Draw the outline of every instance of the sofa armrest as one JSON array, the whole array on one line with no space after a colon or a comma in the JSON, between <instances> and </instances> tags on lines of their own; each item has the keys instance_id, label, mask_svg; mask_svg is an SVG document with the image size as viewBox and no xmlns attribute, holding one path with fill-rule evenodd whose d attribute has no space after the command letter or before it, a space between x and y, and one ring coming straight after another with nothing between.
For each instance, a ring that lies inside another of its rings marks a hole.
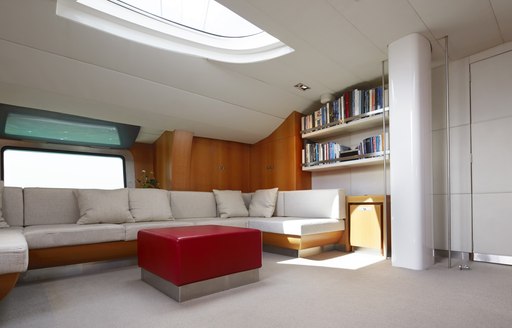
<instances>
[{"instance_id":1,"label":"sofa armrest","mask_svg":"<svg viewBox=\"0 0 512 328\"><path fill-rule=\"evenodd\" d=\"M283 214L280 216L293 217L321 218L346 219L345 191L342 189L320 189L316 190L287 191L281 192L283 196L282 199L278 199L278 203L282 202Z\"/></svg>"}]
</instances>

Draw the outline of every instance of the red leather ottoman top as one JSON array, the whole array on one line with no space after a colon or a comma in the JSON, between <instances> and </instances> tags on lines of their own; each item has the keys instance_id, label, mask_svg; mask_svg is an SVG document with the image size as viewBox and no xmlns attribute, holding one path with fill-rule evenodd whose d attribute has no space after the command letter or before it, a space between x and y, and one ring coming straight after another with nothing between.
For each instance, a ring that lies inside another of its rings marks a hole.
<instances>
[{"instance_id":1,"label":"red leather ottoman top","mask_svg":"<svg viewBox=\"0 0 512 328\"><path fill-rule=\"evenodd\" d=\"M261 231L256 229L209 225L202 226L192 226L142 230L138 232L138 263L140 267L173 283L178 286L261 267Z\"/></svg>"}]
</instances>

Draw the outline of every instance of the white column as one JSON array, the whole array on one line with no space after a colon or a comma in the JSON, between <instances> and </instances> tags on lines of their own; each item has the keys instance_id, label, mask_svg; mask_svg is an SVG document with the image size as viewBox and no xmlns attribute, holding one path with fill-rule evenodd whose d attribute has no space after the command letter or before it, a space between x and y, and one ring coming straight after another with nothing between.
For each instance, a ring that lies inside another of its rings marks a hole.
<instances>
[{"instance_id":1,"label":"white column","mask_svg":"<svg viewBox=\"0 0 512 328\"><path fill-rule=\"evenodd\" d=\"M389 54L390 110L390 141L391 157L390 166L392 265L417 270L425 269L434 263L432 229L432 152L431 117L431 49L429 41L420 34L411 34L391 43L388 48Z\"/></svg>"}]
</instances>

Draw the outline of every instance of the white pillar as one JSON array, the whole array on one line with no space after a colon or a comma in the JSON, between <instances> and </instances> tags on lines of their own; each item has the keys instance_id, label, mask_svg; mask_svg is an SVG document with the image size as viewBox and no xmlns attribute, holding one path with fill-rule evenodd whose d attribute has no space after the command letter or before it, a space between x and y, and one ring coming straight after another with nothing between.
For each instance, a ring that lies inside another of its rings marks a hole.
<instances>
[{"instance_id":1,"label":"white pillar","mask_svg":"<svg viewBox=\"0 0 512 328\"><path fill-rule=\"evenodd\" d=\"M432 221L432 145L431 122L431 49L429 41L420 34L411 34L391 43L388 48L389 56L390 110L390 143L391 155L390 168L392 265L417 270L425 269L434 263Z\"/></svg>"}]
</instances>

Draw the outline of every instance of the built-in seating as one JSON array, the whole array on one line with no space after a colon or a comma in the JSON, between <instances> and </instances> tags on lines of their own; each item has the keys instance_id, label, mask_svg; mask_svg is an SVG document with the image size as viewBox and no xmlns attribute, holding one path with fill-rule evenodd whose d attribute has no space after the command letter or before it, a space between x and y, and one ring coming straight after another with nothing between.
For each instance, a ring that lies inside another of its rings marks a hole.
<instances>
[{"instance_id":1,"label":"built-in seating","mask_svg":"<svg viewBox=\"0 0 512 328\"><path fill-rule=\"evenodd\" d=\"M2 214L9 227L0 228L0 289L6 294L15 283L19 273L25 270L135 256L137 251L137 234L141 229L201 225L219 225L260 229L265 251L286 251L293 255L300 255L301 250L333 244L340 244L344 228L345 210L345 192L339 189L278 192L275 202L270 205L264 202L263 209L268 214L261 214L261 205L253 206L257 196L253 193L240 194L243 214L239 216L229 216L229 204L220 204L215 192L171 191L148 189L123 189L116 191L91 191L51 188L28 188L4 187L3 192Z\"/></svg>"}]
</instances>

